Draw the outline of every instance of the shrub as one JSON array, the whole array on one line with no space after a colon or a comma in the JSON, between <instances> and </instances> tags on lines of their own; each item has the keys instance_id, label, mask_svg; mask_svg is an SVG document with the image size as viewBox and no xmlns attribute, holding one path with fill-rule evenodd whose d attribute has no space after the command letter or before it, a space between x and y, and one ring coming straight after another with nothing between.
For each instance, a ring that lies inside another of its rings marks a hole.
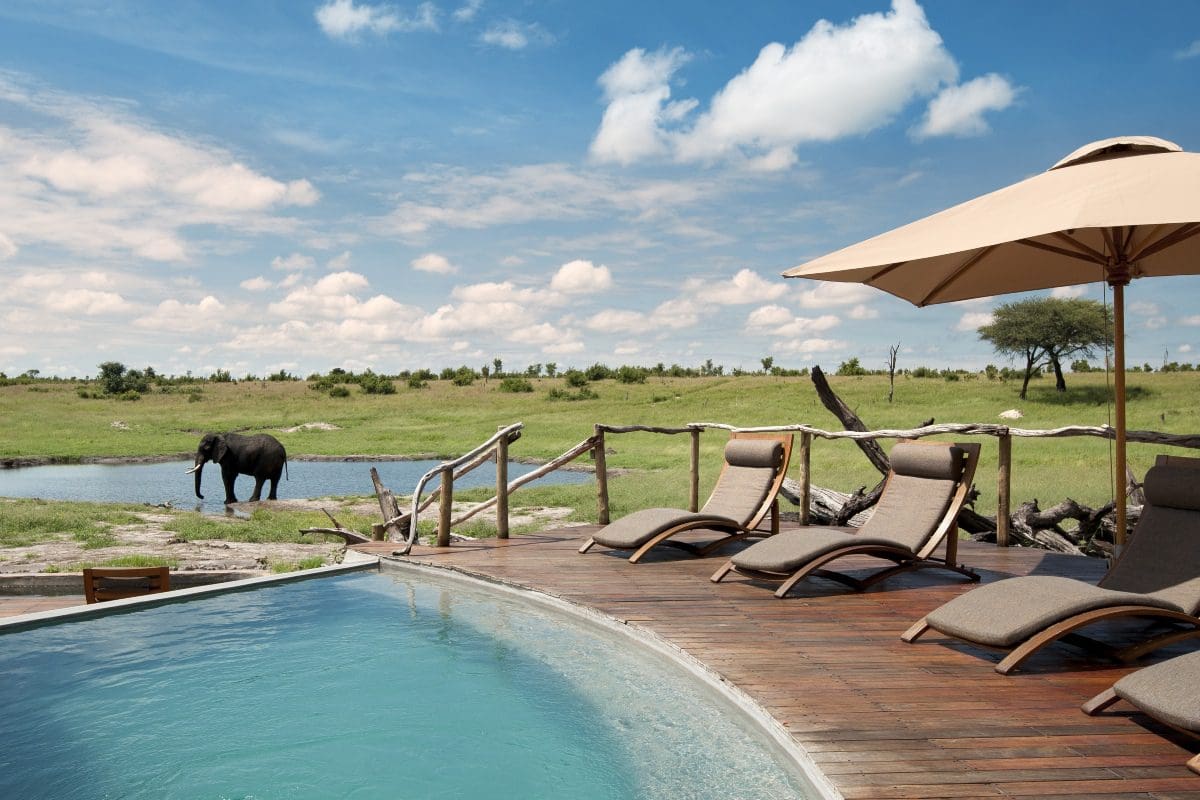
<instances>
[{"instance_id":1,"label":"shrub","mask_svg":"<svg viewBox=\"0 0 1200 800\"><path fill-rule=\"evenodd\" d=\"M589 381L597 381L607 379L613 377L613 373L611 369L605 365L597 363L588 367L585 371L585 375Z\"/></svg>"},{"instance_id":2,"label":"shrub","mask_svg":"<svg viewBox=\"0 0 1200 800\"><path fill-rule=\"evenodd\" d=\"M468 386L473 384L476 378L476 373L470 368L466 366L461 366L453 375L452 382L457 386Z\"/></svg>"},{"instance_id":3,"label":"shrub","mask_svg":"<svg viewBox=\"0 0 1200 800\"><path fill-rule=\"evenodd\" d=\"M503 379L499 386L499 390L503 392L518 393L530 393L534 391L534 387L530 381L523 378L510 376Z\"/></svg>"},{"instance_id":4,"label":"shrub","mask_svg":"<svg viewBox=\"0 0 1200 800\"><path fill-rule=\"evenodd\" d=\"M227 370L216 370L209 378L209 382L220 383L227 383L234 382L231 373Z\"/></svg>"},{"instance_id":5,"label":"shrub","mask_svg":"<svg viewBox=\"0 0 1200 800\"><path fill-rule=\"evenodd\" d=\"M428 385L426 380L422 379L419 374L414 374L409 377L407 383L408 387L412 389L422 389L427 388Z\"/></svg>"},{"instance_id":6,"label":"shrub","mask_svg":"<svg viewBox=\"0 0 1200 800\"><path fill-rule=\"evenodd\" d=\"M840 364L836 372L837 376L856 376L867 375L868 371L860 365L858 357L852 357L847 361Z\"/></svg>"},{"instance_id":7,"label":"shrub","mask_svg":"<svg viewBox=\"0 0 1200 800\"><path fill-rule=\"evenodd\" d=\"M396 393L396 388L392 380L369 371L359 377L358 381L364 394L382 394L387 395Z\"/></svg>"},{"instance_id":8,"label":"shrub","mask_svg":"<svg viewBox=\"0 0 1200 800\"><path fill-rule=\"evenodd\" d=\"M560 388L555 388L551 389L548 395L548 399L553 400L576 401L598 399L599 395L585 386L575 393L572 393Z\"/></svg>"},{"instance_id":9,"label":"shrub","mask_svg":"<svg viewBox=\"0 0 1200 800\"><path fill-rule=\"evenodd\" d=\"M338 385L329 390L329 396L335 398L343 398L350 397L351 393L348 387L342 385Z\"/></svg>"},{"instance_id":10,"label":"shrub","mask_svg":"<svg viewBox=\"0 0 1200 800\"><path fill-rule=\"evenodd\" d=\"M137 401L141 399L141 395L138 391L132 390L127 390L119 395L117 399L124 401Z\"/></svg>"},{"instance_id":11,"label":"shrub","mask_svg":"<svg viewBox=\"0 0 1200 800\"><path fill-rule=\"evenodd\" d=\"M581 388L587 386L588 382L587 376L581 371L574 369L569 369L563 375L567 386L573 388Z\"/></svg>"},{"instance_id":12,"label":"shrub","mask_svg":"<svg viewBox=\"0 0 1200 800\"><path fill-rule=\"evenodd\" d=\"M644 367L622 366L616 371L615 376L618 382L625 384L645 384L648 372Z\"/></svg>"}]
</instances>

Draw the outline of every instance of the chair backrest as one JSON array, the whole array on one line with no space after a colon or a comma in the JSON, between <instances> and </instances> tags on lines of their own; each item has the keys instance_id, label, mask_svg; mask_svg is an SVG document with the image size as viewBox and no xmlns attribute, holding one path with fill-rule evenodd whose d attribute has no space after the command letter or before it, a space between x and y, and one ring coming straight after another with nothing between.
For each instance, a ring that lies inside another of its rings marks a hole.
<instances>
[{"instance_id":1,"label":"chair backrest","mask_svg":"<svg viewBox=\"0 0 1200 800\"><path fill-rule=\"evenodd\" d=\"M1137 524L1123 551L1100 583L1103 588L1154 595L1174 603L1190 614L1200 614L1200 459L1192 458L1159 456L1155 465L1147 472L1144 482L1146 501Z\"/></svg>"},{"instance_id":2,"label":"chair backrest","mask_svg":"<svg viewBox=\"0 0 1200 800\"><path fill-rule=\"evenodd\" d=\"M969 491L981 449L979 443L902 442L893 447L889 455L891 468L883 491L872 515L859 531L861 535L889 540L914 552L922 558L927 558L952 530L957 535L956 520Z\"/></svg>"},{"instance_id":3,"label":"chair backrest","mask_svg":"<svg viewBox=\"0 0 1200 800\"><path fill-rule=\"evenodd\" d=\"M166 591L170 590L169 566L156 567L110 568L84 568L83 573L84 589L87 603L100 602Z\"/></svg>"},{"instance_id":4,"label":"chair backrest","mask_svg":"<svg viewBox=\"0 0 1200 800\"><path fill-rule=\"evenodd\" d=\"M782 485L790 460L793 438L792 434L734 432L725 447L724 455L725 463L712 492L701 511L734 519L747 528L756 528L770 510Z\"/></svg>"}]
</instances>

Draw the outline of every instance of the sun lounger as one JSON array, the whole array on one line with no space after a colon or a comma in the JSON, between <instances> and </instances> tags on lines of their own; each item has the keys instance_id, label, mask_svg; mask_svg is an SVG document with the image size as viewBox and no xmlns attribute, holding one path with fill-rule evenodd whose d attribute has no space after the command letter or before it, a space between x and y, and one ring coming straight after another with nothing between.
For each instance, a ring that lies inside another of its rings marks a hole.
<instances>
[{"instance_id":1,"label":"sun lounger","mask_svg":"<svg viewBox=\"0 0 1200 800\"><path fill-rule=\"evenodd\" d=\"M1200 738L1200 652L1193 652L1145 668L1124 677L1111 687L1082 705L1082 710L1089 715L1095 715L1122 699L1130 703L1147 715L1175 729ZM1200 754L1188 760L1187 767L1200 775Z\"/></svg>"},{"instance_id":2,"label":"sun lounger","mask_svg":"<svg viewBox=\"0 0 1200 800\"><path fill-rule=\"evenodd\" d=\"M710 497L698 513L669 508L642 509L601 528L578 551L585 554L595 543L621 550L634 550L628 561L635 564L651 549L661 544L677 548L698 556L703 556L730 543L752 535L767 535L757 529L767 514L771 514L771 533L778 533L778 494L789 463L793 437L789 434L766 434L734 433L724 449L725 464ZM724 537L702 545L698 545L671 539L682 532L702 529L725 533Z\"/></svg>"},{"instance_id":3,"label":"sun lounger","mask_svg":"<svg viewBox=\"0 0 1200 800\"><path fill-rule=\"evenodd\" d=\"M1129 661L1167 644L1200 635L1200 488L1200 459L1161 456L1145 477L1146 504L1130 542L1098 585L1058 576L1022 576L984 585L946 603L912 626L902 637L907 643L915 640L930 628L973 644L1011 651L994 669L1006 675L1044 646L1061 639ZM1077 629L1095 622L1125 617L1143 617L1167 624L1167 632L1149 633L1137 644L1119 650L1075 633Z\"/></svg>"},{"instance_id":4,"label":"sun lounger","mask_svg":"<svg viewBox=\"0 0 1200 800\"><path fill-rule=\"evenodd\" d=\"M782 598L799 582L812 574L837 581L860 591L899 572L930 567L948 568L976 582L980 576L957 563L957 517L968 494L980 451L979 444L908 442L895 445L890 454L891 467L885 487L871 518L859 529L816 527L786 532L756 543L730 558L710 579L719 582L731 571L759 580L783 581L775 596ZM861 578L822 568L831 561L853 555L866 555L892 561L895 565ZM943 540L946 544L946 557L937 559L933 554Z\"/></svg>"},{"instance_id":5,"label":"sun lounger","mask_svg":"<svg viewBox=\"0 0 1200 800\"><path fill-rule=\"evenodd\" d=\"M166 591L170 590L169 567L96 568L84 568L83 573L85 597L88 604Z\"/></svg>"}]
</instances>

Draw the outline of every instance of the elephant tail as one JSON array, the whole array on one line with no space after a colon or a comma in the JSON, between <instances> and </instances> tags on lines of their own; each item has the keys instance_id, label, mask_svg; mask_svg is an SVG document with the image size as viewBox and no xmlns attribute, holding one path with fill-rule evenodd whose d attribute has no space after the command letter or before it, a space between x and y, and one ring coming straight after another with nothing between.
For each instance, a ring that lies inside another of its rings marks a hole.
<instances>
[{"instance_id":1,"label":"elephant tail","mask_svg":"<svg viewBox=\"0 0 1200 800\"><path fill-rule=\"evenodd\" d=\"M287 461L286 456L284 460L285 479L290 481L290 477L288 474L287 465Z\"/></svg>"}]
</instances>

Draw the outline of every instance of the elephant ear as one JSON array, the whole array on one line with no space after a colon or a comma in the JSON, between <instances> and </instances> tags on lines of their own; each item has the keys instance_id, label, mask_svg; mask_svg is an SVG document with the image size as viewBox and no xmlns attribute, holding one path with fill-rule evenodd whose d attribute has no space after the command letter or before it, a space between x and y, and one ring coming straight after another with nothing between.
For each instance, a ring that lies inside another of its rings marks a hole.
<instances>
[{"instance_id":1,"label":"elephant ear","mask_svg":"<svg viewBox=\"0 0 1200 800\"><path fill-rule=\"evenodd\" d=\"M222 435L216 438L213 456L213 460L217 462L223 461L228 449L225 439Z\"/></svg>"}]
</instances>

